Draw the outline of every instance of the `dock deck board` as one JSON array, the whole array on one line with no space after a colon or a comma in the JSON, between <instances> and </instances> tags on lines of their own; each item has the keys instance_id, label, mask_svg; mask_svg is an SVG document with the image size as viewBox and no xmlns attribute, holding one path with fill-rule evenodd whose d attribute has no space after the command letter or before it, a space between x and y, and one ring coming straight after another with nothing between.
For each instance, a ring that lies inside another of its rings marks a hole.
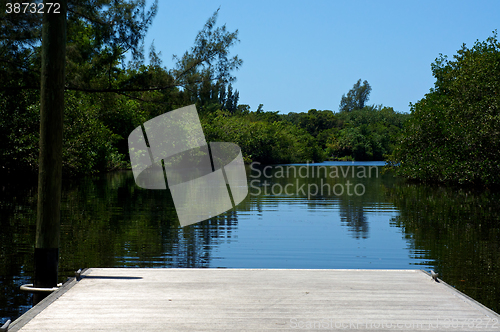
<instances>
[{"instance_id":1,"label":"dock deck board","mask_svg":"<svg viewBox=\"0 0 500 332\"><path fill-rule=\"evenodd\" d=\"M500 316L442 282L434 282L429 275L419 270L300 270L278 269L153 269L119 268L93 268L85 271L83 279L66 284L13 323L9 331L201 331L217 330L221 331L304 330L348 330L353 331L376 330L409 331L435 330L466 331L500 331Z\"/></svg>"}]
</instances>

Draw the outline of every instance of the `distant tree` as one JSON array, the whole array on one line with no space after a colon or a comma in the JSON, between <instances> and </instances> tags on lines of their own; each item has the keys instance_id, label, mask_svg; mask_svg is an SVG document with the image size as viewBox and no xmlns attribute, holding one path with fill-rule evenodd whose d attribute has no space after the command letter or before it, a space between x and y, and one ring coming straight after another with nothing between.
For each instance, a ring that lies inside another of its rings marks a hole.
<instances>
[{"instance_id":1,"label":"distant tree","mask_svg":"<svg viewBox=\"0 0 500 332\"><path fill-rule=\"evenodd\" d=\"M226 103L226 99L227 95L226 90L226 86L225 84L221 84L219 91L219 104L221 105L225 105Z\"/></svg>"},{"instance_id":2,"label":"distant tree","mask_svg":"<svg viewBox=\"0 0 500 332\"><path fill-rule=\"evenodd\" d=\"M284 115L283 116L284 119L297 126L298 126L303 113L289 112L288 114Z\"/></svg>"},{"instance_id":3,"label":"distant tree","mask_svg":"<svg viewBox=\"0 0 500 332\"><path fill-rule=\"evenodd\" d=\"M225 104L223 105L225 109L226 109L231 112L232 107L233 103L233 98L234 98L233 94L233 90L232 85L230 82L227 88L227 94Z\"/></svg>"},{"instance_id":4,"label":"distant tree","mask_svg":"<svg viewBox=\"0 0 500 332\"><path fill-rule=\"evenodd\" d=\"M348 93L346 97L345 93L342 97L339 109L342 113L343 111L347 112L351 111L355 109L363 109L368 101L371 90L371 86L369 84L366 80L361 85L361 78L353 86L353 87Z\"/></svg>"},{"instance_id":5,"label":"distant tree","mask_svg":"<svg viewBox=\"0 0 500 332\"><path fill-rule=\"evenodd\" d=\"M237 110L238 106L239 96L239 91L237 90L236 89L233 95L233 103L231 107L231 112L233 113Z\"/></svg>"},{"instance_id":6,"label":"distant tree","mask_svg":"<svg viewBox=\"0 0 500 332\"><path fill-rule=\"evenodd\" d=\"M233 91L233 87L231 83L227 84L223 81L219 82L215 85L210 81L206 81L204 84L210 85L215 87L215 91L214 96L217 103L217 109L222 109L226 110L231 114L235 114L238 108L239 94L238 90Z\"/></svg>"},{"instance_id":7,"label":"distant tree","mask_svg":"<svg viewBox=\"0 0 500 332\"><path fill-rule=\"evenodd\" d=\"M259 104L259 105L256 111L257 114L264 112L263 107L264 105L263 104Z\"/></svg>"},{"instance_id":8,"label":"distant tree","mask_svg":"<svg viewBox=\"0 0 500 332\"><path fill-rule=\"evenodd\" d=\"M243 114L241 115L249 114L250 112L250 106L246 104L238 104L236 112L239 114Z\"/></svg>"}]
</instances>

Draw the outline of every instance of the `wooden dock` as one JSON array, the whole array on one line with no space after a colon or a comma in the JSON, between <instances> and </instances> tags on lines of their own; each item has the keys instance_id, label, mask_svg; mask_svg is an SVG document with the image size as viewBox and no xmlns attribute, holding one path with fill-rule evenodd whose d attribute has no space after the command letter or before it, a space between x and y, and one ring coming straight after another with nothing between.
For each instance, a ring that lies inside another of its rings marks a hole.
<instances>
[{"instance_id":1,"label":"wooden dock","mask_svg":"<svg viewBox=\"0 0 500 332\"><path fill-rule=\"evenodd\" d=\"M402 331L500 331L500 316L441 281L436 283L426 272L419 270L300 270L278 269L147 269L125 268L92 268L85 271L81 281L71 280L11 324L9 331L227 331L299 330Z\"/></svg>"}]
</instances>

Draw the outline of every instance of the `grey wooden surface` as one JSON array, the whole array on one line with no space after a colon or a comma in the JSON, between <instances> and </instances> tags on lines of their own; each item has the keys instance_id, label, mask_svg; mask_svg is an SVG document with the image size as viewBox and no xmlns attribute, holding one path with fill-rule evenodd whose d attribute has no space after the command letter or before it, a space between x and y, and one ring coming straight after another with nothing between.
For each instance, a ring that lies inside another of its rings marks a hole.
<instances>
[{"instance_id":1,"label":"grey wooden surface","mask_svg":"<svg viewBox=\"0 0 500 332\"><path fill-rule=\"evenodd\" d=\"M234 331L290 330L409 331L500 331L499 315L443 283L434 282L429 275L419 270L301 270L279 269L151 269L119 268L109 269L93 268L86 271L81 281L66 285L16 321L10 331Z\"/></svg>"}]
</instances>

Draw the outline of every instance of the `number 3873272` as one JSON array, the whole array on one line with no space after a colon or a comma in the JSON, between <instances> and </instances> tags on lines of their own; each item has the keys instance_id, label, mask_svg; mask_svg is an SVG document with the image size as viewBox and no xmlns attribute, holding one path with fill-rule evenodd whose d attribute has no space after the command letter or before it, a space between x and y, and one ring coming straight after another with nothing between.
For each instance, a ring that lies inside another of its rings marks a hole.
<instances>
[{"instance_id":1,"label":"number 3873272","mask_svg":"<svg viewBox=\"0 0 500 332\"><path fill-rule=\"evenodd\" d=\"M54 13L60 13L60 3L6 3L6 14L16 14L29 13L33 14Z\"/></svg>"}]
</instances>

